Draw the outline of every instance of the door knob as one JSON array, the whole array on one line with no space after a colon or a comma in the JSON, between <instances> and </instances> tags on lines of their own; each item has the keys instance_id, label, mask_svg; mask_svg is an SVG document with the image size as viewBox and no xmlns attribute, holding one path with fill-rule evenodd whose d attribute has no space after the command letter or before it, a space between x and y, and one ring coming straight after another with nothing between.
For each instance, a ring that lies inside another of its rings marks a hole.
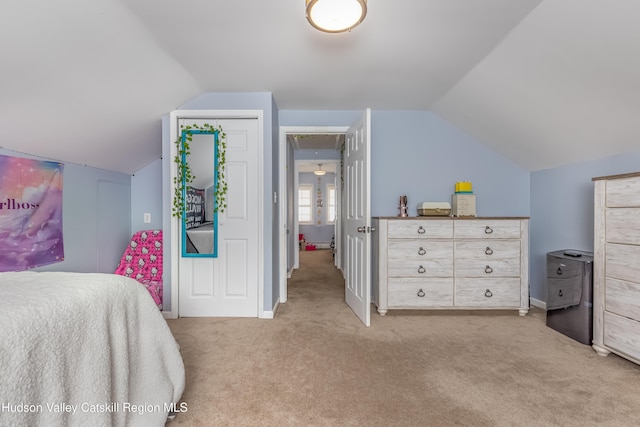
<instances>
[{"instance_id":1,"label":"door knob","mask_svg":"<svg viewBox=\"0 0 640 427\"><path fill-rule=\"evenodd\" d=\"M375 229L376 228L372 227L361 226L357 228L357 232L364 233L370 233L375 231Z\"/></svg>"}]
</instances>

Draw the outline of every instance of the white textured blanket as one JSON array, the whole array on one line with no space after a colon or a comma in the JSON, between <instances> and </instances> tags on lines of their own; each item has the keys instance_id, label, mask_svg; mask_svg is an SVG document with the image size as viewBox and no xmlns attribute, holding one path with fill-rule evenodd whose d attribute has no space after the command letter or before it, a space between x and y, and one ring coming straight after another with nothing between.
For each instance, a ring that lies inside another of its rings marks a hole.
<instances>
[{"instance_id":1,"label":"white textured blanket","mask_svg":"<svg viewBox=\"0 0 640 427\"><path fill-rule=\"evenodd\" d=\"M111 274L46 272L0 272L0 426L163 426L173 404L178 403L184 389L185 373L178 346L165 321L146 289L134 279Z\"/></svg>"}]
</instances>

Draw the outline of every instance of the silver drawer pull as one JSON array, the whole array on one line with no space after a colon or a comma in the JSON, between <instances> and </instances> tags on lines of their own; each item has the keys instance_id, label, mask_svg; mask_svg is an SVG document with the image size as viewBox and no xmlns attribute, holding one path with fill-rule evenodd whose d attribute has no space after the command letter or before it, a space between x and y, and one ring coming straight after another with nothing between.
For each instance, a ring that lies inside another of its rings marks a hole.
<instances>
[{"instance_id":1,"label":"silver drawer pull","mask_svg":"<svg viewBox=\"0 0 640 427\"><path fill-rule=\"evenodd\" d=\"M491 227L487 226L486 225L485 232L486 234L490 234L493 233L493 229Z\"/></svg>"},{"instance_id":2,"label":"silver drawer pull","mask_svg":"<svg viewBox=\"0 0 640 427\"><path fill-rule=\"evenodd\" d=\"M420 246L418 253L418 255L422 255L421 256L426 254L426 251L421 247Z\"/></svg>"},{"instance_id":3,"label":"silver drawer pull","mask_svg":"<svg viewBox=\"0 0 640 427\"><path fill-rule=\"evenodd\" d=\"M425 296L425 292L421 289L420 288L417 294L418 297L423 297Z\"/></svg>"},{"instance_id":4,"label":"silver drawer pull","mask_svg":"<svg viewBox=\"0 0 640 427\"><path fill-rule=\"evenodd\" d=\"M489 298L493 296L492 292L488 289L486 289L485 293L485 297Z\"/></svg>"},{"instance_id":5,"label":"silver drawer pull","mask_svg":"<svg viewBox=\"0 0 640 427\"><path fill-rule=\"evenodd\" d=\"M485 268L485 273L488 274L492 273L493 271L493 270L488 264Z\"/></svg>"},{"instance_id":6,"label":"silver drawer pull","mask_svg":"<svg viewBox=\"0 0 640 427\"><path fill-rule=\"evenodd\" d=\"M486 247L485 252L486 255L491 255L493 254L493 250L489 247Z\"/></svg>"},{"instance_id":7,"label":"silver drawer pull","mask_svg":"<svg viewBox=\"0 0 640 427\"><path fill-rule=\"evenodd\" d=\"M419 226L418 231L417 229L418 234L423 234L427 231L422 227L424 226Z\"/></svg>"},{"instance_id":8,"label":"silver drawer pull","mask_svg":"<svg viewBox=\"0 0 640 427\"><path fill-rule=\"evenodd\" d=\"M562 269L559 267L557 270L557 275L562 275L563 273Z\"/></svg>"},{"instance_id":9,"label":"silver drawer pull","mask_svg":"<svg viewBox=\"0 0 640 427\"><path fill-rule=\"evenodd\" d=\"M418 269L418 273L420 274L424 274L426 271L426 270L421 264Z\"/></svg>"}]
</instances>

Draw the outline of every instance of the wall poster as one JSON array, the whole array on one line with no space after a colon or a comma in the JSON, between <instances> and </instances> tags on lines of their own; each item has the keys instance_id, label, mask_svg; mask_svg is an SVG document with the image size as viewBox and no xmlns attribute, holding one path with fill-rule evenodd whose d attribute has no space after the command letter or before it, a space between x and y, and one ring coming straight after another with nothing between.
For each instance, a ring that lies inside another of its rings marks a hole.
<instances>
[{"instance_id":1,"label":"wall poster","mask_svg":"<svg viewBox=\"0 0 640 427\"><path fill-rule=\"evenodd\" d=\"M19 271L63 261L64 257L62 227L62 202L63 164L51 161L45 161L0 155L0 271Z\"/></svg>"}]
</instances>

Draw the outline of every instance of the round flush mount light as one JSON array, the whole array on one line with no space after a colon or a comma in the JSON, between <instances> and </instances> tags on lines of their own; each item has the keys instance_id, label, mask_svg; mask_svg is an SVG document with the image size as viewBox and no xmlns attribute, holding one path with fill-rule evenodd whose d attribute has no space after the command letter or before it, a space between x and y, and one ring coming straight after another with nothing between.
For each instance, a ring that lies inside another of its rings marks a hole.
<instances>
[{"instance_id":1,"label":"round flush mount light","mask_svg":"<svg viewBox=\"0 0 640 427\"><path fill-rule=\"evenodd\" d=\"M321 31L331 33L337 33L349 31L359 25L365 18L367 11L367 0L306 0L306 18L313 27Z\"/></svg>"}]
</instances>

